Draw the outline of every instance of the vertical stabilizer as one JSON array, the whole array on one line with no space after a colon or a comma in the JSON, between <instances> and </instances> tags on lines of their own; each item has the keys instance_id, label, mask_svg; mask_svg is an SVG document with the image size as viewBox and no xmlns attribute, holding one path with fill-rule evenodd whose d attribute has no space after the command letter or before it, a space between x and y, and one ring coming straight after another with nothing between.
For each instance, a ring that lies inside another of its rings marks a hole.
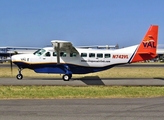
<instances>
[{"instance_id":1,"label":"vertical stabilizer","mask_svg":"<svg viewBox=\"0 0 164 120\"><path fill-rule=\"evenodd\" d=\"M133 57L130 62L136 62L140 61L149 60L154 58L157 56L156 52L157 48L158 36L158 26L156 25L151 25L143 39L139 45L137 49L133 55Z\"/></svg>"}]
</instances>

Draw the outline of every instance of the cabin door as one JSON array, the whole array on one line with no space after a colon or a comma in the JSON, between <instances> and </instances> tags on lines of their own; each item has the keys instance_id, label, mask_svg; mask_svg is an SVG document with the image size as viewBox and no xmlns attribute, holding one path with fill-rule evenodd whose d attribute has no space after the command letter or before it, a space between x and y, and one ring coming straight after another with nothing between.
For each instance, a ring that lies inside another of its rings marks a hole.
<instances>
[{"instance_id":1,"label":"cabin door","mask_svg":"<svg viewBox=\"0 0 164 120\"><path fill-rule=\"evenodd\" d=\"M51 52L47 52L45 53L41 56L40 57L40 62L44 62L43 63L45 62L48 63L52 62L52 53Z\"/></svg>"}]
</instances>

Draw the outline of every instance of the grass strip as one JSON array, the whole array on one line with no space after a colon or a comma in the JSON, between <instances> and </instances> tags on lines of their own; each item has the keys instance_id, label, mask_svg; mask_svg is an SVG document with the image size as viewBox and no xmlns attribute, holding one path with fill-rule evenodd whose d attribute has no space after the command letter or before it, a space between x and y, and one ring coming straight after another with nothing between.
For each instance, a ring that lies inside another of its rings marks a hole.
<instances>
[{"instance_id":1,"label":"grass strip","mask_svg":"<svg viewBox=\"0 0 164 120\"><path fill-rule=\"evenodd\" d=\"M135 87L137 86L109 86L94 86L82 87L62 86L0 86L0 99L56 99L75 98L140 98L155 97L159 97L164 96L164 87L160 87L142 86Z\"/></svg>"}]
</instances>

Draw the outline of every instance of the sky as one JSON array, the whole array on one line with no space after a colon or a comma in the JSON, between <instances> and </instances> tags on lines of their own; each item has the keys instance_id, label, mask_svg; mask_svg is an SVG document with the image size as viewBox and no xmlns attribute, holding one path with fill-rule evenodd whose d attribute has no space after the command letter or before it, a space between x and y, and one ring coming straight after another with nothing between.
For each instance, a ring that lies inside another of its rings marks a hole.
<instances>
[{"instance_id":1,"label":"sky","mask_svg":"<svg viewBox=\"0 0 164 120\"><path fill-rule=\"evenodd\" d=\"M145 34L148 29L152 24L159 25L159 35L158 39L160 44L164 44L164 0L100 0L0 0L0 46L10 46L33 47L43 47L51 44L51 40L64 40L72 42L74 46L102 45L114 45L119 44L120 47L125 47L138 44L140 43Z\"/></svg>"}]
</instances>

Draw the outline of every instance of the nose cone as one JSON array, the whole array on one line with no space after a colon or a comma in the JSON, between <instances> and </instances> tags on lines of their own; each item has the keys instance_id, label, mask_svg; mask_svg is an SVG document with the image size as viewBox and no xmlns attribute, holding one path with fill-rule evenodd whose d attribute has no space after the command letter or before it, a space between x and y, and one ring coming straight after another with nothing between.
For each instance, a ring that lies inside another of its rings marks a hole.
<instances>
[{"instance_id":1,"label":"nose cone","mask_svg":"<svg viewBox=\"0 0 164 120\"><path fill-rule=\"evenodd\" d=\"M20 55L13 55L11 58L11 60L12 62L17 61L21 60L20 59Z\"/></svg>"},{"instance_id":2,"label":"nose cone","mask_svg":"<svg viewBox=\"0 0 164 120\"><path fill-rule=\"evenodd\" d=\"M35 57L34 56L33 54L19 54L17 55L13 55L11 58L11 59L13 63L20 62L29 62L31 58Z\"/></svg>"},{"instance_id":3,"label":"nose cone","mask_svg":"<svg viewBox=\"0 0 164 120\"><path fill-rule=\"evenodd\" d=\"M26 54L17 54L19 55L14 55L11 57L11 61L20 68L28 68L29 66L29 60L31 56L32 55Z\"/></svg>"}]
</instances>

